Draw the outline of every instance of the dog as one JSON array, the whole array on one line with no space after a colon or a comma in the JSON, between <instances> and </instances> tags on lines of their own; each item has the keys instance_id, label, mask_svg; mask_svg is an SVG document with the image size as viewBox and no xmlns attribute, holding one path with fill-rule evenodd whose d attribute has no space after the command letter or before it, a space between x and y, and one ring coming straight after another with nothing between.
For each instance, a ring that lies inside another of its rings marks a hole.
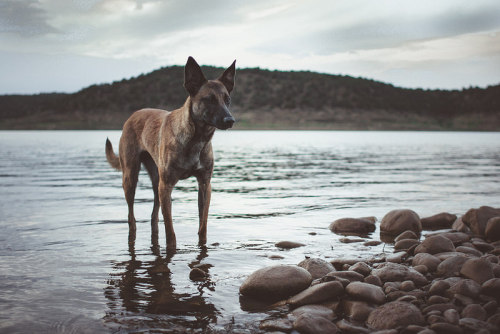
<instances>
[{"instance_id":1,"label":"dog","mask_svg":"<svg viewBox=\"0 0 500 334\"><path fill-rule=\"evenodd\" d=\"M111 142L107 138L105 151L107 160L112 167L122 171L122 183L128 208L128 216L129 232L135 236L136 224L133 205L138 177L142 162L151 178L154 195L154 205L151 217L152 235L158 235L158 213L160 205L164 220L167 246L168 250L176 250L176 241L171 212L171 192L178 181L192 176L196 177L199 186L198 193L199 225L198 233L200 246L205 244L207 239L207 221L211 196L211 179L213 171L214 161L211 140L216 129L227 130L236 122L229 109L230 103L230 94L234 88L236 59L216 80L207 80L198 64L193 58L189 56L184 71L184 86L189 95L182 107L171 112L159 109L142 109L133 113L124 124L119 146L119 157L114 152Z\"/></svg>"}]
</instances>

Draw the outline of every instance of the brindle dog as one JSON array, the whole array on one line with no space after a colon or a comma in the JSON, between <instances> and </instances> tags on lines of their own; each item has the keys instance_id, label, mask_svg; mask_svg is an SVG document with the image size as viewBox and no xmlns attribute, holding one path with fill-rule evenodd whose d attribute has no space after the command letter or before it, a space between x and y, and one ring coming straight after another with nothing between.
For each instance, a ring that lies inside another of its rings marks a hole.
<instances>
[{"instance_id":1,"label":"brindle dog","mask_svg":"<svg viewBox=\"0 0 500 334\"><path fill-rule=\"evenodd\" d=\"M151 218L152 234L158 234L158 212L160 203L164 220L168 250L176 250L176 239L172 223L171 206L171 196L172 190L178 181L194 175L197 179L199 187L198 193L199 225L198 235L200 244L206 244L207 220L211 195L211 179L214 163L211 140L216 128L225 130L232 127L235 121L229 110L230 94L234 87L235 71L235 61L217 80L207 80L195 60L190 56L185 66L185 79L184 86L189 95L183 106L171 112L158 109L144 109L137 111L125 122L119 146L119 158L115 155L110 140L106 140L106 157L112 167L122 171L122 183L128 207L128 221L130 234L135 235L136 223L133 207L136 187L141 163L145 166L152 181L154 196L154 205Z\"/></svg>"}]
</instances>

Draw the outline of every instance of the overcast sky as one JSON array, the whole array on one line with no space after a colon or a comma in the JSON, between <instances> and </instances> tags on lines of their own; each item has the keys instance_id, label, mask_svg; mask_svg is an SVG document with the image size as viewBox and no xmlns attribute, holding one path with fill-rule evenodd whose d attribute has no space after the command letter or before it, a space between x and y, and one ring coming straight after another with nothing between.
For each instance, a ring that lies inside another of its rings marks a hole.
<instances>
[{"instance_id":1,"label":"overcast sky","mask_svg":"<svg viewBox=\"0 0 500 334\"><path fill-rule=\"evenodd\" d=\"M238 68L251 67L285 70L307 70L375 79L405 87L456 89L472 86L485 86L500 83L500 0L454 0L410 1L356 0L334 1L257 0L249 1L212 0L208 1L178 0L0 0L0 94L52 92L73 92L92 84L111 82L149 72L163 66L184 65L190 54L201 64L227 67L236 58Z\"/></svg>"}]
</instances>

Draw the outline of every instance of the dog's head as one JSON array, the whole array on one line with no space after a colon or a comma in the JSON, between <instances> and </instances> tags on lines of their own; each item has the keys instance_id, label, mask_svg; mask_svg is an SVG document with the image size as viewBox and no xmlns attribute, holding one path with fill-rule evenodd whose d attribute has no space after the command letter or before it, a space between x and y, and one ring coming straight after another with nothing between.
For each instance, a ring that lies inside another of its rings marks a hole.
<instances>
[{"instance_id":1,"label":"dog's head","mask_svg":"<svg viewBox=\"0 0 500 334\"><path fill-rule=\"evenodd\" d=\"M197 121L201 121L211 126L224 130L232 127L235 121L229 110L230 100L230 94L234 86L235 70L235 61L224 72L220 77L215 80L207 80L202 72L200 67L192 57L189 57L185 67L185 80L184 85L190 96L193 116Z\"/></svg>"}]
</instances>

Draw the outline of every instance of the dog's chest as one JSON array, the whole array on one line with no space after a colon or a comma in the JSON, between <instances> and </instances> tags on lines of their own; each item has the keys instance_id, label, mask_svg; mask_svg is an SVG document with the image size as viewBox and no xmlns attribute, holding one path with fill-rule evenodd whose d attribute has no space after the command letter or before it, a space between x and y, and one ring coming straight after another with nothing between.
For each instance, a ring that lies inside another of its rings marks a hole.
<instances>
[{"instance_id":1,"label":"dog's chest","mask_svg":"<svg viewBox=\"0 0 500 334\"><path fill-rule=\"evenodd\" d=\"M207 143L202 141L198 142L192 143L185 148L182 155L181 153L177 160L177 167L181 169L184 173L183 177L189 177L195 171L203 168L203 161L202 157L203 151Z\"/></svg>"}]
</instances>

